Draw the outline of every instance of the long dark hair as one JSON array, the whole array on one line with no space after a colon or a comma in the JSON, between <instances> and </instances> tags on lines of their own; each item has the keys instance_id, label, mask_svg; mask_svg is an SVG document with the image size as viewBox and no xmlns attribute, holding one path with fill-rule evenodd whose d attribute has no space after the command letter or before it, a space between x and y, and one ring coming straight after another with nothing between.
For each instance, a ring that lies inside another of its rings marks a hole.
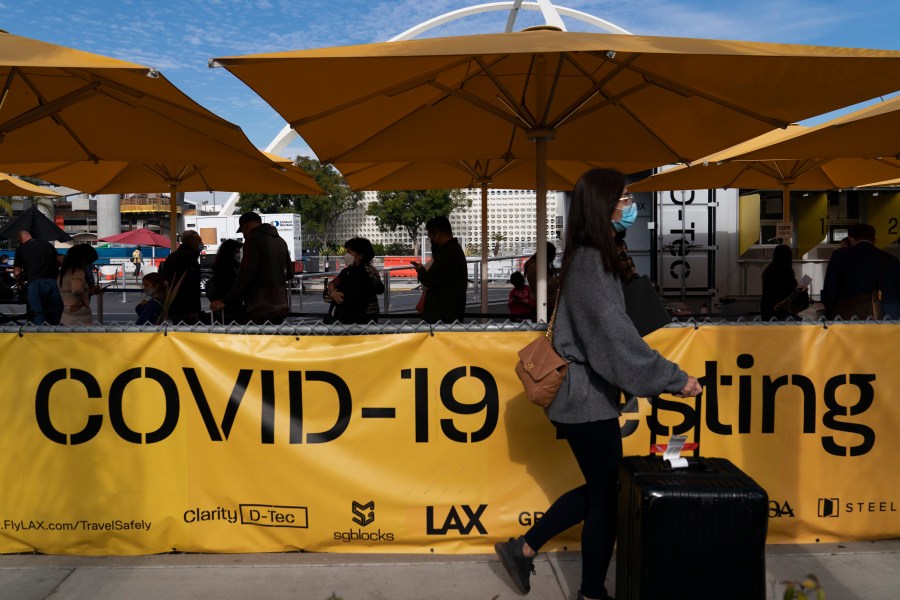
<instances>
[{"instance_id":1,"label":"long dark hair","mask_svg":"<svg viewBox=\"0 0 900 600\"><path fill-rule=\"evenodd\" d=\"M213 270L224 269L234 269L234 263L235 255L243 248L243 243L235 239L225 239L220 245L215 258Z\"/></svg>"},{"instance_id":2,"label":"long dark hair","mask_svg":"<svg viewBox=\"0 0 900 600\"><path fill-rule=\"evenodd\" d=\"M791 267L792 263L793 253L790 246L784 244L780 244L774 248L772 256L771 265L779 267Z\"/></svg>"},{"instance_id":3,"label":"long dark hair","mask_svg":"<svg viewBox=\"0 0 900 600\"><path fill-rule=\"evenodd\" d=\"M763 276L768 276L775 273L790 273L796 282L796 277L794 273L792 264L793 252L790 246L783 244L779 244L773 250L771 262L763 269Z\"/></svg>"},{"instance_id":4,"label":"long dark hair","mask_svg":"<svg viewBox=\"0 0 900 600\"><path fill-rule=\"evenodd\" d=\"M625 189L625 176L615 169L598 168L589 170L580 177L575 186L566 224L565 251L562 268L563 279L577 250L582 247L594 248L600 251L604 270L621 278L623 266L619 258L619 250L613 235L612 216Z\"/></svg>"},{"instance_id":5,"label":"long dark hair","mask_svg":"<svg viewBox=\"0 0 900 600\"><path fill-rule=\"evenodd\" d=\"M98 255L95 249L87 243L83 243L72 246L67 252L63 258L60 268L58 279L59 283L62 283L63 276L68 272L87 267L98 259Z\"/></svg>"}]
</instances>

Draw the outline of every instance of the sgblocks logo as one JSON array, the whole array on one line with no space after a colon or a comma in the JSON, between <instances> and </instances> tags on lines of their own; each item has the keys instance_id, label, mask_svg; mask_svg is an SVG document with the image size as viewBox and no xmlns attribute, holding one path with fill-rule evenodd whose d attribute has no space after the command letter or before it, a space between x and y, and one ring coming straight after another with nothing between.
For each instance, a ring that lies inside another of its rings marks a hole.
<instances>
[{"instance_id":1,"label":"sgblocks logo","mask_svg":"<svg viewBox=\"0 0 900 600\"><path fill-rule=\"evenodd\" d=\"M393 532L384 532L379 528L374 531L365 531L362 529L373 523L376 519L375 514L375 501L373 500L364 503L353 500L351 506L352 522L360 526L360 528L343 531L335 531L333 534L333 540L346 543L357 542L395 542L395 535Z\"/></svg>"}]
</instances>

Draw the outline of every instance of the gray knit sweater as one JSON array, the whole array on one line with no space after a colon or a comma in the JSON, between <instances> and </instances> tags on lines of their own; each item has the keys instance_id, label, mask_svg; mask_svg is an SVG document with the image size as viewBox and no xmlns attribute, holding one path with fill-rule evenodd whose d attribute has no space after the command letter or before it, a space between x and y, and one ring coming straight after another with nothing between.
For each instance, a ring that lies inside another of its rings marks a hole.
<instances>
[{"instance_id":1,"label":"gray knit sweater","mask_svg":"<svg viewBox=\"0 0 900 600\"><path fill-rule=\"evenodd\" d=\"M617 418L618 414L619 389L639 397L650 397L663 392L678 392L686 385L688 374L647 345L637 332L626 313L622 285L614 275L604 270L600 251L590 248L581 248L576 251L565 277L553 329L553 343L558 352L570 360L568 374L547 412L552 421L564 423L579 423Z\"/></svg>"}]
</instances>

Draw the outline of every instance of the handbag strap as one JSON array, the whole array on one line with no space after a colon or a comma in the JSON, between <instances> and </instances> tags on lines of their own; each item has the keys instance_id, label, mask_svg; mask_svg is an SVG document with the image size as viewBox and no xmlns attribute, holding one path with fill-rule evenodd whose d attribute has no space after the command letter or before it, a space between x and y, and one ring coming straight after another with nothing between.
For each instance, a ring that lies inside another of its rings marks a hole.
<instances>
[{"instance_id":1,"label":"handbag strap","mask_svg":"<svg viewBox=\"0 0 900 600\"><path fill-rule=\"evenodd\" d=\"M554 304L554 308L551 316L549 320L548 325L547 331L545 335L552 344L552 332L553 324L555 320L556 313L559 305L559 300L561 289L561 281L560 285L557 289L556 299Z\"/></svg>"}]
</instances>

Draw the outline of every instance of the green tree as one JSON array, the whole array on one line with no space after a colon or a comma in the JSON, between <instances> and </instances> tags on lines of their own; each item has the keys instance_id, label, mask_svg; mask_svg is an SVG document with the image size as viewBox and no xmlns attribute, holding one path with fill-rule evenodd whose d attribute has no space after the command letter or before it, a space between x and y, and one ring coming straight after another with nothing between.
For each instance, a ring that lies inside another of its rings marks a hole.
<instances>
[{"instance_id":1,"label":"green tree","mask_svg":"<svg viewBox=\"0 0 900 600\"><path fill-rule=\"evenodd\" d=\"M319 186L325 191L325 195L295 195L294 205L302 220L302 226L307 235L311 235L319 248L326 248L335 243L343 243L332 239L335 225L342 214L358 207L363 197L362 192L352 192L342 175L332 165L324 165L314 158L297 156L296 164L314 177Z\"/></svg>"},{"instance_id":2,"label":"green tree","mask_svg":"<svg viewBox=\"0 0 900 600\"><path fill-rule=\"evenodd\" d=\"M294 212L294 196L282 194L242 193L237 204L241 213L256 210L262 213L285 213Z\"/></svg>"},{"instance_id":3,"label":"green tree","mask_svg":"<svg viewBox=\"0 0 900 600\"><path fill-rule=\"evenodd\" d=\"M391 256L412 256L413 254L411 246L403 244L397 243L390 243L385 246L384 254Z\"/></svg>"},{"instance_id":4,"label":"green tree","mask_svg":"<svg viewBox=\"0 0 900 600\"><path fill-rule=\"evenodd\" d=\"M241 194L238 204L241 211L255 210L272 213L284 212L300 214L303 233L313 240L313 246L321 250L330 249L336 242L331 239L337 221L340 215L359 206L363 196L361 192L352 192L344 179L336 169L329 165L324 165L315 159L299 155L294 163L313 177L326 194L317 195L258 194L254 193Z\"/></svg>"},{"instance_id":5,"label":"green tree","mask_svg":"<svg viewBox=\"0 0 900 600\"><path fill-rule=\"evenodd\" d=\"M420 254L420 230L422 225L435 216L449 216L453 211L471 205L464 192L457 190L409 190L403 191L379 192L377 201L368 205L367 214L375 218L380 231L396 231L399 227L406 231L412 243L414 256Z\"/></svg>"}]
</instances>

